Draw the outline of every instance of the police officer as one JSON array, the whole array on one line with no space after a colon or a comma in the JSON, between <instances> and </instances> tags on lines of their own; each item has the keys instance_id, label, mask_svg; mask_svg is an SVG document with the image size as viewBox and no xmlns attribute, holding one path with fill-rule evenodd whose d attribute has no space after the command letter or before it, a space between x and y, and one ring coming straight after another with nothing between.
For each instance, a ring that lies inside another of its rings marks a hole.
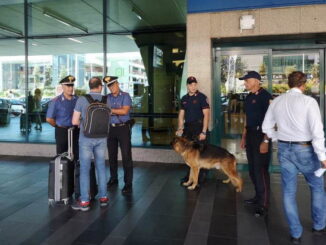
<instances>
[{"instance_id":1,"label":"police officer","mask_svg":"<svg viewBox=\"0 0 326 245\"><path fill-rule=\"evenodd\" d=\"M68 151L68 128L73 126L72 123L72 118L76 102L78 98L74 94L74 87L75 77L70 75L65 77L59 82L62 87L63 93L51 100L47 111L46 120L51 126L55 127L56 153L60 154ZM73 151L75 159L78 159L78 147L79 129L75 128L73 132Z\"/></svg>"},{"instance_id":2,"label":"police officer","mask_svg":"<svg viewBox=\"0 0 326 245\"><path fill-rule=\"evenodd\" d=\"M252 199L245 200L245 203L255 205L255 216L257 217L266 215L269 203L270 187L270 177L268 171L271 153L271 143L267 138L262 131L262 124L269 105L272 98L271 94L261 87L261 78L260 74L254 71L249 71L247 74L239 79L245 81L244 83L246 90L251 91L245 100L246 122L246 126L244 129L240 146L243 150L245 147L247 156L249 169L249 174L255 188L255 195Z\"/></svg>"},{"instance_id":3,"label":"police officer","mask_svg":"<svg viewBox=\"0 0 326 245\"><path fill-rule=\"evenodd\" d=\"M102 79L107 85L111 93L108 96L111 106L112 113L111 120L110 129L108 139L108 151L109 155L110 175L110 179L107 184L108 188L118 184L118 163L117 159L118 155L118 144L120 147L124 172L124 179L125 185L122 190L122 193L126 194L132 192L133 166L131 150L131 133L130 114L131 104L132 104L130 95L126 92L124 92L119 88L118 77L114 76L107 76Z\"/></svg>"},{"instance_id":4,"label":"police officer","mask_svg":"<svg viewBox=\"0 0 326 245\"><path fill-rule=\"evenodd\" d=\"M210 113L210 107L207 101L207 96L197 90L197 79L193 76L187 77L187 85L188 93L182 97L181 102L181 108L179 112L178 121L178 130L176 131L176 135L185 137L190 140L199 142L203 144L207 143L207 138L208 128ZM201 169L199 176L199 183L203 183L205 179L207 173L207 169ZM188 173L185 177L181 179L181 183L188 181L189 173L188 169Z\"/></svg>"}]
</instances>

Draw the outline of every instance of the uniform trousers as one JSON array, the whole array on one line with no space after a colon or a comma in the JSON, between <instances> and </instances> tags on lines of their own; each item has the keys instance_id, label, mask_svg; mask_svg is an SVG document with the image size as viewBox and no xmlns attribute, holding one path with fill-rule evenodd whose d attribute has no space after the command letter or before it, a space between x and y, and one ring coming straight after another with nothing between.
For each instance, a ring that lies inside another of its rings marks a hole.
<instances>
[{"instance_id":1,"label":"uniform trousers","mask_svg":"<svg viewBox=\"0 0 326 245\"><path fill-rule=\"evenodd\" d=\"M269 146L268 152L264 154L260 153L260 145L264 139L264 135L260 129L257 130L256 128L252 129L247 128L246 141L246 151L248 162L249 170L249 174L255 189L255 195L254 199L256 200L258 205L262 207L268 208L269 203L270 191L270 176L268 171L269 167L272 145L270 141Z\"/></svg>"},{"instance_id":2,"label":"uniform trousers","mask_svg":"<svg viewBox=\"0 0 326 245\"><path fill-rule=\"evenodd\" d=\"M133 174L133 166L131 148L131 130L129 124L125 124L121 126L110 126L110 128L107 145L108 149L109 157L109 161L111 180L118 180L118 146L120 146L121 153L122 157L122 161L124 173L124 179L125 185L132 186Z\"/></svg>"}]
</instances>

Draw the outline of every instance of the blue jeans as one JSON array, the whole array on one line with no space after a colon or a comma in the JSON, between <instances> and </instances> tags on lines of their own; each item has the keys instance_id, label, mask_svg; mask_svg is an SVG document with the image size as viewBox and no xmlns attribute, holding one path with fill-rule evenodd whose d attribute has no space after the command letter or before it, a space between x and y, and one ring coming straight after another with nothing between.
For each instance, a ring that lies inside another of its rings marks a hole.
<instances>
[{"instance_id":1,"label":"blue jeans","mask_svg":"<svg viewBox=\"0 0 326 245\"><path fill-rule=\"evenodd\" d=\"M84 137L79 140L79 147L80 169L80 181L81 197L81 201L89 201L90 179L90 168L93 155L95 159L95 164L97 175L97 180L99 192L99 197L107 197L107 190L106 183L107 181L106 174L105 157L107 145L107 138L88 138Z\"/></svg>"},{"instance_id":2,"label":"blue jeans","mask_svg":"<svg viewBox=\"0 0 326 245\"><path fill-rule=\"evenodd\" d=\"M291 236L296 238L301 237L303 230L298 214L298 210L296 201L297 177L298 172L301 172L304 176L309 185L311 193L311 208L313 224L313 228L318 230L324 228L326 224L326 200L324 188L324 181L323 177L317 177L314 175L314 171L320 168L321 164L314 151L312 146L284 143L278 142L278 156L281 167L283 198L283 203L288 223L289 223Z\"/></svg>"}]
</instances>

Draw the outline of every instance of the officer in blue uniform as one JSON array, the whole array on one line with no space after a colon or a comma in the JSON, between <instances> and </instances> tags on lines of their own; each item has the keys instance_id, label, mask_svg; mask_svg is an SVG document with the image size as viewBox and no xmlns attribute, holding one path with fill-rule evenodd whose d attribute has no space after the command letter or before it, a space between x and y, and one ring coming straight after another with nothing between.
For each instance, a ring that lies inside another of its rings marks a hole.
<instances>
[{"instance_id":1,"label":"officer in blue uniform","mask_svg":"<svg viewBox=\"0 0 326 245\"><path fill-rule=\"evenodd\" d=\"M243 132L240 147L246 150L250 177L255 188L255 195L253 198L245 200L245 204L255 205L255 211L254 215L258 217L266 215L268 210L270 193L270 181L269 168L272 146L270 141L266 135L262 132L262 124L272 97L270 93L261 87L261 78L260 74L254 71L248 71L247 74L239 79L245 81L246 90L251 91L245 99L246 125Z\"/></svg>"},{"instance_id":2,"label":"officer in blue uniform","mask_svg":"<svg viewBox=\"0 0 326 245\"><path fill-rule=\"evenodd\" d=\"M126 92L124 92L119 88L118 77L112 76L107 76L103 78L104 83L106 83L111 93L108 96L111 106L112 113L111 120L110 129L108 139L108 151L109 155L110 175L110 179L107 185L108 188L118 184L118 163L117 159L118 155L118 144L120 147L124 172L124 179L125 185L122 190L122 193L126 194L132 192L133 166L131 148L131 128L130 111L132 103L130 95Z\"/></svg>"},{"instance_id":3,"label":"officer in blue uniform","mask_svg":"<svg viewBox=\"0 0 326 245\"><path fill-rule=\"evenodd\" d=\"M47 111L46 120L51 126L55 127L56 153L60 154L68 151L68 128L72 127L72 117L76 103L78 98L74 94L74 87L75 77L70 75L62 79L59 83L62 85L63 93L51 100ZM75 128L73 132L73 152L76 160L78 158L78 147L79 129Z\"/></svg>"},{"instance_id":4,"label":"officer in blue uniform","mask_svg":"<svg viewBox=\"0 0 326 245\"><path fill-rule=\"evenodd\" d=\"M206 95L198 91L197 86L197 79L191 75L187 80L187 85L188 93L182 97L181 102L181 108L179 112L178 121L178 129L176 135L185 137L192 141L196 141L201 144L207 144L207 138L209 119L210 106L208 104ZM207 174L207 169L201 169L199 176L199 183L203 183ZM188 181L189 171L188 171L187 175L181 179L181 183Z\"/></svg>"}]
</instances>

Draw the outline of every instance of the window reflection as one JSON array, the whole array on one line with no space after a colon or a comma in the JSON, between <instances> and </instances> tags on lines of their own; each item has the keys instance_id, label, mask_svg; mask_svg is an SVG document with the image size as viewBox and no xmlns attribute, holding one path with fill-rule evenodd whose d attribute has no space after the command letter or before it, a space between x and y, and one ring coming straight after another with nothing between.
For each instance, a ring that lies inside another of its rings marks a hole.
<instances>
[{"instance_id":1,"label":"window reflection","mask_svg":"<svg viewBox=\"0 0 326 245\"><path fill-rule=\"evenodd\" d=\"M177 33L172 32L168 33L152 33L128 35L108 35L108 73L114 76L118 76L121 89L131 95L132 99L132 116L137 120L132 132L132 144L139 146L156 146L169 145L174 134L174 131L177 126L178 99L180 98L180 91L183 72L183 67L185 56L185 32Z\"/></svg>"},{"instance_id":2,"label":"window reflection","mask_svg":"<svg viewBox=\"0 0 326 245\"><path fill-rule=\"evenodd\" d=\"M17 34L0 33L0 141L43 142L54 142L54 129L45 122L46 113L50 100L61 93L61 86L57 83L65 76L70 74L76 77L75 95L82 95L88 92L88 81L91 76L104 76L104 66L103 35L107 35L107 74L119 76L121 89L131 94L132 99L132 112L137 124L133 127L132 145L143 146L168 145L173 135L173 131L177 124L176 120L180 95L181 85L185 55L186 39L185 31L165 31L174 29L181 30L185 29L186 1L166 1L158 8L152 4L144 5L115 0L107 3L107 30L111 34L103 33L103 0L85 1L74 0L70 1L59 0L55 1L47 0L35 1L29 0L26 5L28 9L28 32L24 33L24 4L5 3L0 5L0 23L5 23L13 29L17 30ZM28 50L28 67L25 68L25 54ZM28 38L27 50L25 50L25 34Z\"/></svg>"}]
</instances>

